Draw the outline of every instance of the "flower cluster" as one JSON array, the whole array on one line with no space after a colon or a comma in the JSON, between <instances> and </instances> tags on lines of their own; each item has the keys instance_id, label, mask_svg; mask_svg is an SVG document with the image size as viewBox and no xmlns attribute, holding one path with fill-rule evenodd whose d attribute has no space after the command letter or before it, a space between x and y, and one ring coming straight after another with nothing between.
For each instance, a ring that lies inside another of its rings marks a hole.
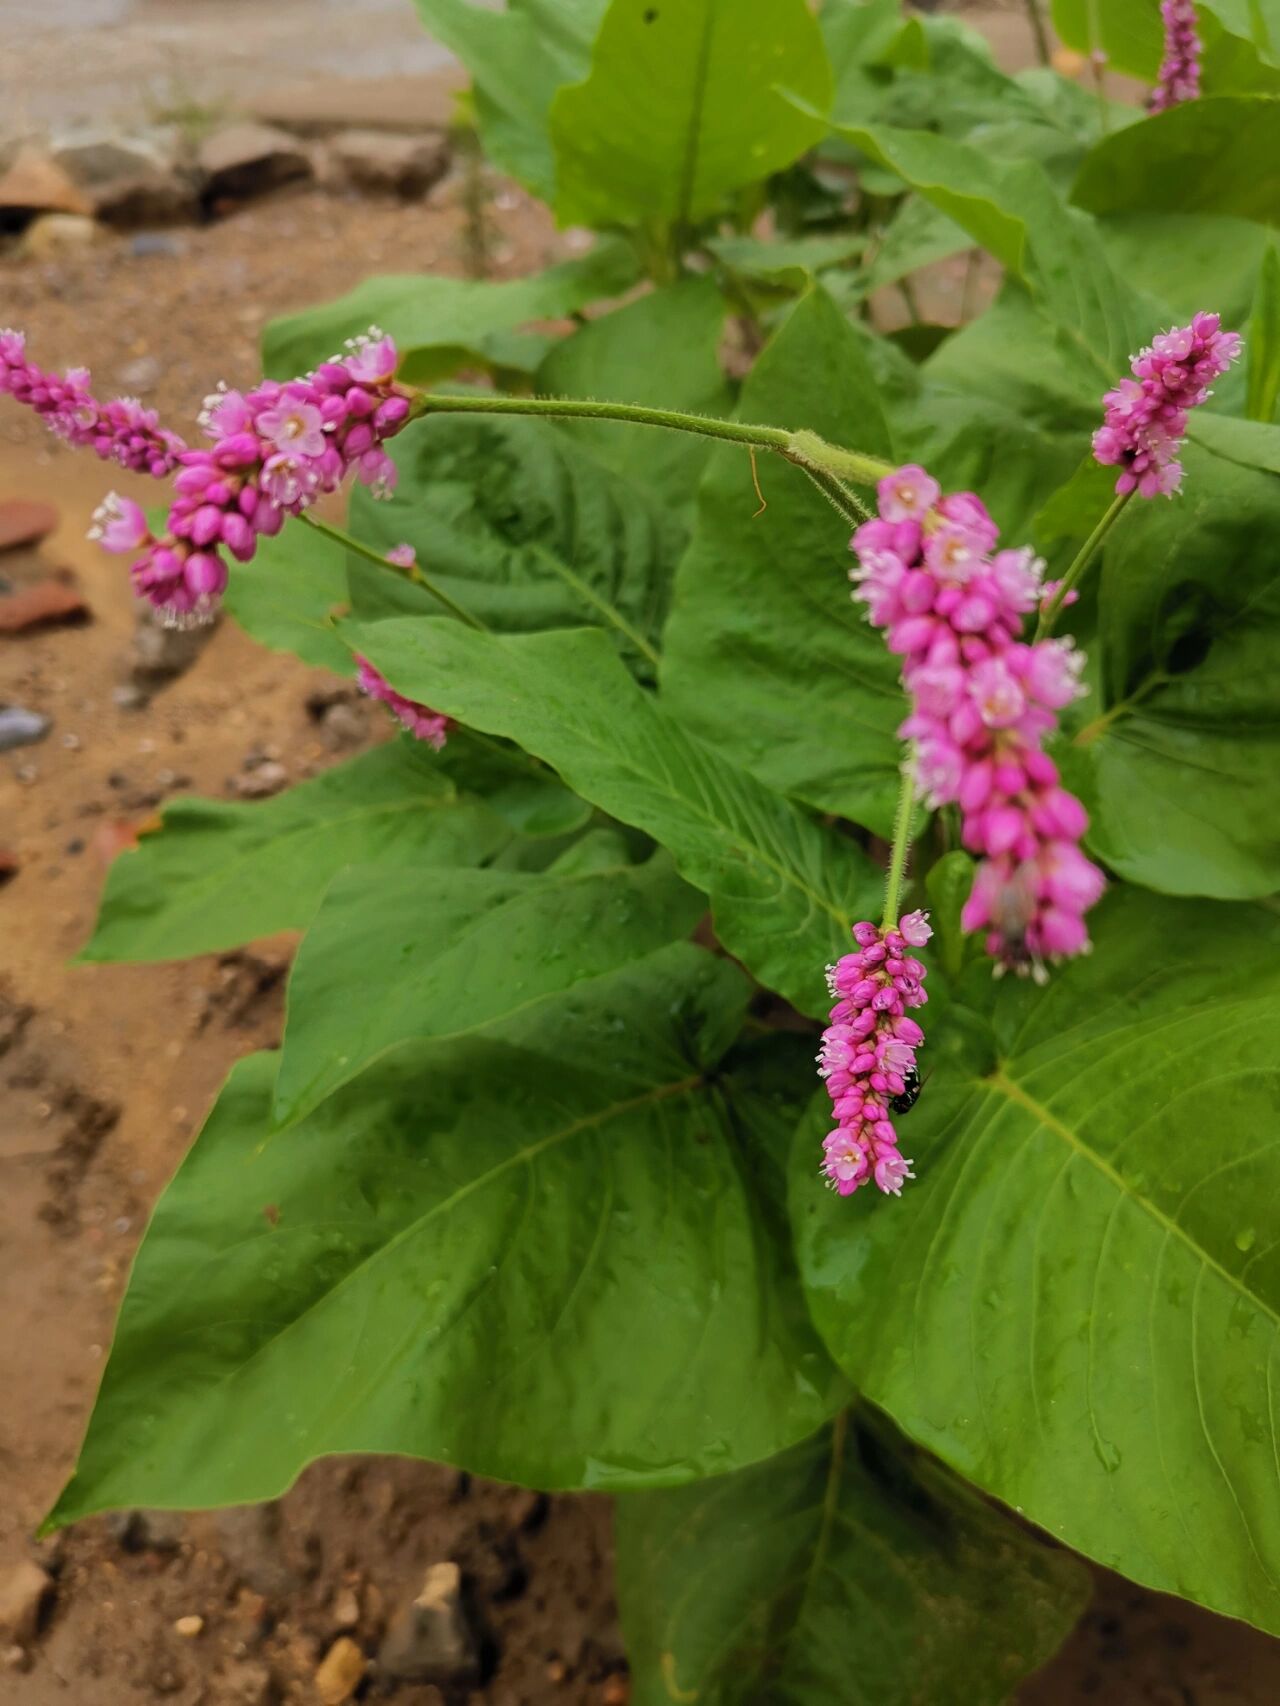
<instances>
[{"instance_id":1,"label":"flower cluster","mask_svg":"<svg viewBox=\"0 0 1280 1706\"><path fill-rule=\"evenodd\" d=\"M1144 499L1178 491L1183 471L1177 455L1186 432L1188 411L1209 398L1211 382L1225 372L1241 351L1239 334L1221 331L1218 314L1196 313L1191 324L1159 335L1131 361L1133 376L1105 394L1105 424L1093 434L1093 453L1099 464L1120 468L1115 490L1122 495L1136 490Z\"/></svg>"},{"instance_id":2,"label":"flower cluster","mask_svg":"<svg viewBox=\"0 0 1280 1706\"><path fill-rule=\"evenodd\" d=\"M0 329L0 395L6 394L32 408L45 421L50 430L76 448L87 448L131 471L164 477L173 471L187 447L179 437L159 428L157 415L133 398L119 398L103 405L91 394L88 369L72 369L62 376L45 372L26 356L24 335L9 329Z\"/></svg>"},{"instance_id":3,"label":"flower cluster","mask_svg":"<svg viewBox=\"0 0 1280 1706\"><path fill-rule=\"evenodd\" d=\"M1194 0L1162 0L1161 11L1164 27L1164 56L1159 69L1157 84L1152 91L1148 104L1150 112L1156 113L1197 98L1200 92L1200 63L1201 43L1197 30Z\"/></svg>"},{"instance_id":4,"label":"flower cluster","mask_svg":"<svg viewBox=\"0 0 1280 1706\"><path fill-rule=\"evenodd\" d=\"M348 354L325 363L308 376L283 383L268 381L246 394L223 388L207 399L200 419L213 447L184 452L174 484L177 496L168 516L166 535L157 539L144 530L140 538L110 548L143 550L131 569L135 589L179 625L208 619L227 580L222 548L241 563L253 558L259 537L276 534L287 516L297 515L353 472L379 495L391 492L396 468L382 445L408 421L412 404L393 382L398 353L392 340L376 330L347 344ZM136 533L140 514L129 513Z\"/></svg>"},{"instance_id":5,"label":"flower cluster","mask_svg":"<svg viewBox=\"0 0 1280 1706\"><path fill-rule=\"evenodd\" d=\"M455 726L453 719L421 703L402 696L393 689L382 674L365 658L357 655L358 684L365 693L387 705L405 729L437 750L442 749L449 733Z\"/></svg>"},{"instance_id":6,"label":"flower cluster","mask_svg":"<svg viewBox=\"0 0 1280 1706\"><path fill-rule=\"evenodd\" d=\"M456 725L453 719L419 702L406 698L395 691L380 672L366 658L356 655L358 684L366 694L386 704L405 728L417 738L426 742L438 751L444 747L448 735ZM402 570L412 572L417 562L415 549L410 543L402 543L391 548L386 554L387 561Z\"/></svg>"},{"instance_id":7,"label":"flower cluster","mask_svg":"<svg viewBox=\"0 0 1280 1706\"><path fill-rule=\"evenodd\" d=\"M962 921L965 930L987 930L986 949L1005 966L1041 973L1044 959L1079 954L1089 946L1082 914L1099 898L1105 879L1077 845L1089 821L1081 804L1060 786L1057 768L1041 747L1062 708L1078 695L1082 658L1067 638L1025 643L1020 637L1024 618L1041 604L1043 565L1030 550L995 550L999 532L978 497L968 493L941 496L939 486L922 468L908 465L879 483L879 516L860 527L853 537L855 597L866 603L872 624L886 629L889 649L903 658L902 676L912 709L900 732L916 743L917 786L932 807L955 802L961 811L963 844L981 860Z\"/></svg>"},{"instance_id":8,"label":"flower cluster","mask_svg":"<svg viewBox=\"0 0 1280 1706\"><path fill-rule=\"evenodd\" d=\"M927 970L908 950L925 946L932 933L925 913L913 912L901 918L895 928L883 930L866 921L854 925L852 934L859 948L828 968L828 985L836 1002L817 1057L837 1124L824 1140L822 1169L832 1189L846 1197L868 1182L896 1197L911 1174L911 1161L901 1155L891 1115L895 1098L904 1097L916 1080L915 1050L925 1041L922 1029L905 1011L926 1004L923 982Z\"/></svg>"}]
</instances>

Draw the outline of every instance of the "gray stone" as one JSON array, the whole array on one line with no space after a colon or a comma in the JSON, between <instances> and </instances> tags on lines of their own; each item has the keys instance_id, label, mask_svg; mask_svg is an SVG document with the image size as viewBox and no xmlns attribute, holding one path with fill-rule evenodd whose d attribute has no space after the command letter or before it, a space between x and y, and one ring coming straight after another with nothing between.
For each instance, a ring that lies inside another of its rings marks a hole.
<instances>
[{"instance_id":1,"label":"gray stone","mask_svg":"<svg viewBox=\"0 0 1280 1706\"><path fill-rule=\"evenodd\" d=\"M379 1651L379 1666L387 1676L450 1685L474 1684L480 1677L479 1645L463 1605L461 1573L457 1564L447 1560L429 1567L419 1596L395 1613Z\"/></svg>"},{"instance_id":2,"label":"gray stone","mask_svg":"<svg viewBox=\"0 0 1280 1706\"><path fill-rule=\"evenodd\" d=\"M421 195L441 178L449 168L450 152L447 140L441 135L415 135L372 129L350 129L335 136L330 145L335 160L348 180L360 188L409 196Z\"/></svg>"},{"instance_id":3,"label":"gray stone","mask_svg":"<svg viewBox=\"0 0 1280 1706\"><path fill-rule=\"evenodd\" d=\"M162 374L162 365L158 357L148 354L134 359L117 369L119 384L131 395L138 395L155 387Z\"/></svg>"},{"instance_id":4,"label":"gray stone","mask_svg":"<svg viewBox=\"0 0 1280 1706\"><path fill-rule=\"evenodd\" d=\"M194 178L183 160L183 144L179 133L171 127L136 133L123 133L93 128L69 131L54 139L50 155L90 201L97 218L121 227L170 223L193 216L198 205Z\"/></svg>"},{"instance_id":5,"label":"gray stone","mask_svg":"<svg viewBox=\"0 0 1280 1706\"><path fill-rule=\"evenodd\" d=\"M267 760L256 765L245 773L235 778L232 785L237 795L244 799L262 799L282 791L289 783L289 774L284 765L277 761Z\"/></svg>"},{"instance_id":6,"label":"gray stone","mask_svg":"<svg viewBox=\"0 0 1280 1706\"><path fill-rule=\"evenodd\" d=\"M27 226L17 247L18 257L29 260L46 261L88 249L104 239L105 232L94 218L86 215L66 213L47 213L38 216Z\"/></svg>"},{"instance_id":7,"label":"gray stone","mask_svg":"<svg viewBox=\"0 0 1280 1706\"><path fill-rule=\"evenodd\" d=\"M24 1560L0 1573L0 1631L12 1641L22 1645L29 1644L37 1634L44 1605L53 1589L53 1580L46 1571L30 1560Z\"/></svg>"},{"instance_id":8,"label":"gray stone","mask_svg":"<svg viewBox=\"0 0 1280 1706\"><path fill-rule=\"evenodd\" d=\"M92 213L92 204L73 182L68 173L35 144L24 144L19 149L0 179L0 213L31 214L49 212L86 215Z\"/></svg>"},{"instance_id":9,"label":"gray stone","mask_svg":"<svg viewBox=\"0 0 1280 1706\"><path fill-rule=\"evenodd\" d=\"M265 194L284 185L310 178L314 170L309 153L287 132L251 122L241 122L212 133L200 146L197 162L204 177L206 198L239 200Z\"/></svg>"},{"instance_id":10,"label":"gray stone","mask_svg":"<svg viewBox=\"0 0 1280 1706\"><path fill-rule=\"evenodd\" d=\"M34 744L44 739L52 726L52 720L43 714L31 711L21 706L10 705L0 709L0 752L12 750L27 745Z\"/></svg>"}]
</instances>

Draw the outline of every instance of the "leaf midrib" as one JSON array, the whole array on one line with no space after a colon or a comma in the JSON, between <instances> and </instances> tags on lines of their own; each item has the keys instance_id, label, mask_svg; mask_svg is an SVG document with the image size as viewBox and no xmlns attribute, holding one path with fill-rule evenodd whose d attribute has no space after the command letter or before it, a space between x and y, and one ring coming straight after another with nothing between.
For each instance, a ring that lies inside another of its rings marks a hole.
<instances>
[{"instance_id":1,"label":"leaf midrib","mask_svg":"<svg viewBox=\"0 0 1280 1706\"><path fill-rule=\"evenodd\" d=\"M1245 1285L1187 1233L1179 1221L1169 1216L1152 1201L1129 1186L1118 1171L1069 1126L1033 1097L1004 1071L1003 1067L998 1067L985 1078L974 1081L978 1088L990 1088L1020 1107L1092 1165L1122 1197L1142 1209L1167 1237L1183 1245L1205 1268L1214 1272L1234 1292L1270 1319L1274 1327L1280 1328L1280 1313L1265 1300Z\"/></svg>"}]
</instances>

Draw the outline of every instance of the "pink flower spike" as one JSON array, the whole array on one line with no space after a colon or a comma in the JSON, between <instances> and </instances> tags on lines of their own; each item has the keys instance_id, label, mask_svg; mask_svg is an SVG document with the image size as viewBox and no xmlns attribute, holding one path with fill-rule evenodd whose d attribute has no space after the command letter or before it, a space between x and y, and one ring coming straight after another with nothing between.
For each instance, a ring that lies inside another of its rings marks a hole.
<instances>
[{"instance_id":1,"label":"pink flower spike","mask_svg":"<svg viewBox=\"0 0 1280 1706\"><path fill-rule=\"evenodd\" d=\"M321 411L313 404L292 400L257 416L256 430L281 452L288 452L300 457L313 458L321 456L326 448Z\"/></svg>"},{"instance_id":2,"label":"pink flower spike","mask_svg":"<svg viewBox=\"0 0 1280 1706\"><path fill-rule=\"evenodd\" d=\"M365 658L357 656L357 681L361 689L370 696L385 703L409 732L438 751L445 745L448 734L456 725L452 719L396 692L377 669Z\"/></svg>"},{"instance_id":3,"label":"pink flower spike","mask_svg":"<svg viewBox=\"0 0 1280 1706\"><path fill-rule=\"evenodd\" d=\"M1197 98L1200 92L1200 65L1201 43L1198 33L1194 0L1162 0L1161 13L1164 29L1164 54L1158 75L1158 81L1149 98L1149 111L1156 113Z\"/></svg>"},{"instance_id":4,"label":"pink flower spike","mask_svg":"<svg viewBox=\"0 0 1280 1706\"><path fill-rule=\"evenodd\" d=\"M1083 659L1069 640L1023 641L1024 620L1038 604L1043 566L1030 551L997 550L999 532L973 493L942 496L889 558L886 552L898 509L862 525L854 536L856 599L866 604L871 622L885 630L890 651L899 655L911 709L899 732L914 743L917 787L929 805L959 805L962 845L980 856L973 891L961 915L964 929L986 931L986 947L1002 966L1042 977L1044 959L1083 952L1089 944L1082 917L1103 891L1104 876L1078 849L1089 819L1078 801L1061 787L1056 767L1041 746L1056 727L1057 713L1077 695ZM1205 389L1210 366L1216 371L1234 352L1233 334L1222 334L1215 316L1203 315L1182 331L1164 335L1134 363L1136 378L1124 382L1107 400L1117 419L1101 431L1119 462L1126 422L1139 418L1156 383L1182 394ZM864 996L873 1014L913 1007L922 994L914 967L904 966L888 990ZM1170 462L1152 470L1147 459L1122 469L1126 478L1167 477ZM864 998L860 983L841 974L838 992L856 1007ZM900 502L892 476L883 485L891 506ZM866 961L869 944L862 942L864 981L878 975ZM1150 415L1168 438L1166 413ZM901 948L892 948L895 967L904 960ZM918 471L907 469L911 490Z\"/></svg>"},{"instance_id":5,"label":"pink flower spike","mask_svg":"<svg viewBox=\"0 0 1280 1706\"><path fill-rule=\"evenodd\" d=\"M911 1174L911 1163L899 1153L895 1127L887 1115L893 1098L902 1094L915 1067L915 1050L924 1040L920 1027L901 1013L904 1001L917 1008L927 1000L920 982L926 970L918 961L900 959L904 944L922 947L932 934L924 912L906 914L894 929L884 931L864 920L851 931L861 952L847 955L827 971L830 984L847 992L824 1033L818 1059L837 1124L823 1141L822 1173L836 1194L846 1197L871 1181L885 1194L897 1196Z\"/></svg>"},{"instance_id":6,"label":"pink flower spike","mask_svg":"<svg viewBox=\"0 0 1280 1706\"><path fill-rule=\"evenodd\" d=\"M93 514L93 521L87 536L111 554L131 554L139 550L151 537L144 512L137 503L112 491L108 493Z\"/></svg>"},{"instance_id":7,"label":"pink flower spike","mask_svg":"<svg viewBox=\"0 0 1280 1706\"><path fill-rule=\"evenodd\" d=\"M346 347L348 354L340 359L353 380L360 386L383 386L393 378L398 362L396 344L377 327L371 327L368 332L348 341Z\"/></svg>"},{"instance_id":8,"label":"pink flower spike","mask_svg":"<svg viewBox=\"0 0 1280 1706\"><path fill-rule=\"evenodd\" d=\"M880 481L877 489L878 505L882 519L891 523L898 523L921 520L937 502L940 495L940 487L925 470L917 465L906 465Z\"/></svg>"},{"instance_id":9,"label":"pink flower spike","mask_svg":"<svg viewBox=\"0 0 1280 1706\"><path fill-rule=\"evenodd\" d=\"M1135 491L1145 499L1177 492L1183 473L1177 456L1187 428L1189 410L1202 404L1210 394L1212 383L1235 362L1242 348L1239 334L1221 331L1218 315L1204 312L1194 315L1191 325L1160 334L1132 360L1133 379L1126 379L1104 396L1104 424L1093 435L1094 460L1119 469L1115 490L1120 496Z\"/></svg>"}]
</instances>

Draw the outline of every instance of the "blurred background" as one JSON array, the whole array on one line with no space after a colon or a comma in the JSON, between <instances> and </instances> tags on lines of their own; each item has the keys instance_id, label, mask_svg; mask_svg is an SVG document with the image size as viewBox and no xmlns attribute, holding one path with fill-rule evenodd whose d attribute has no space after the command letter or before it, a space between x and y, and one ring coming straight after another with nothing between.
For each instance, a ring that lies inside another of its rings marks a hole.
<instances>
[{"instance_id":1,"label":"blurred background","mask_svg":"<svg viewBox=\"0 0 1280 1706\"><path fill-rule=\"evenodd\" d=\"M0 1703L101 1705L249 1706L387 1696L402 1706L624 1705L629 1689L611 1588L609 1503L500 1489L444 1469L378 1458L317 1464L279 1505L199 1516L133 1511L35 1543L30 1536L72 1464L125 1278L146 1214L234 1058L279 1040L291 938L177 965L75 967L108 863L175 792L260 800L387 736L386 724L347 682L255 645L228 620L198 634L167 633L136 612L122 567L84 542L93 508L112 483L147 502L155 488L62 448L26 410L0 406L0 1369ZM0 324L24 328L43 366L90 365L99 395L136 394L184 434L214 382L251 383L267 319L342 293L376 271L515 278L581 251L586 234L556 229L546 208L485 165L466 120L465 73L401 0L0 0ZM1020 1692L1024 1706L1263 1706L1280 1698L1277 1645L1246 1628L1100 1575L1097 1603L1058 1660ZM433 1566L461 1572L434 1664L445 1685L333 1661L341 1642L375 1656ZM1037 60L1027 8L957 7L1008 71ZM923 282L931 320L953 324L966 313L967 269L943 266ZM875 310L890 325L903 304L889 292Z\"/></svg>"}]
</instances>

